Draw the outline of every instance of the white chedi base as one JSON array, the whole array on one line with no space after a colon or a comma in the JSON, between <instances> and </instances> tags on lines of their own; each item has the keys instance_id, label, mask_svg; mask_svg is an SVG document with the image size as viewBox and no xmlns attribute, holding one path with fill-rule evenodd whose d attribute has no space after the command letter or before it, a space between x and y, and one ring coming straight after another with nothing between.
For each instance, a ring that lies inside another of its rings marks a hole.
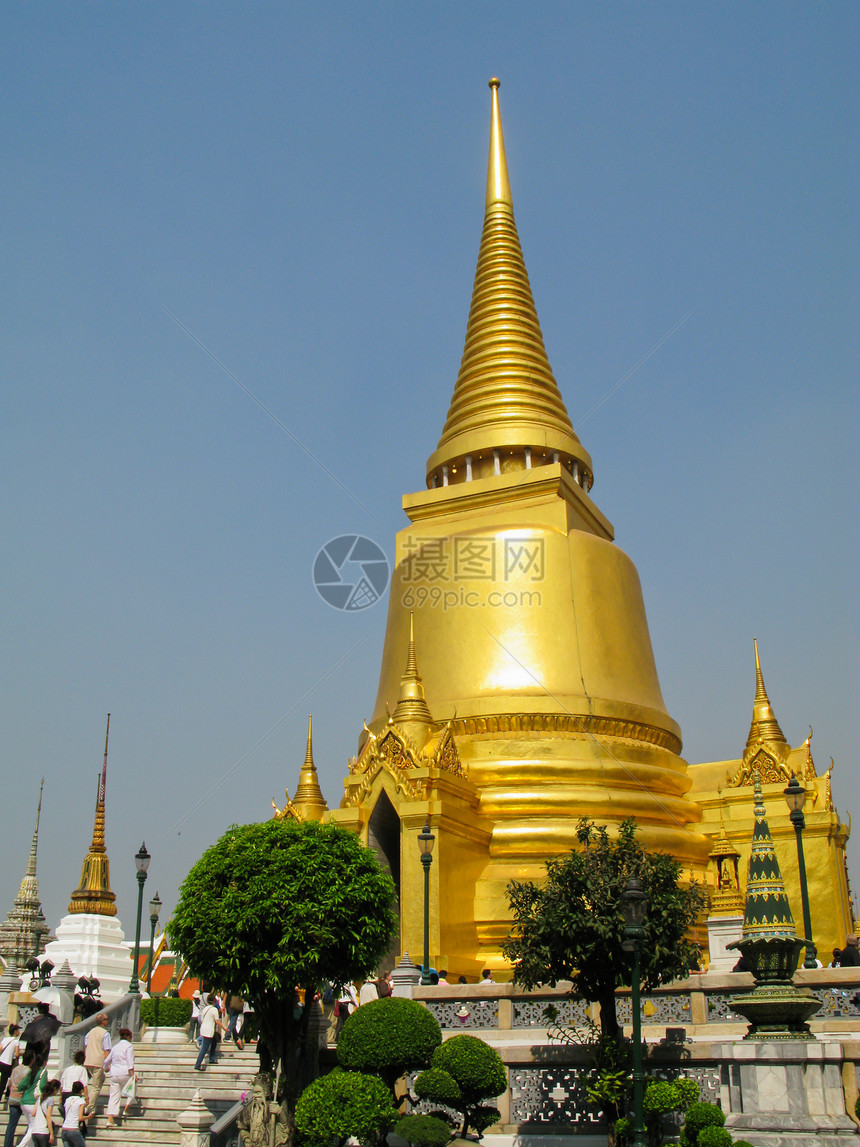
<instances>
[{"instance_id":1,"label":"white chedi base","mask_svg":"<svg viewBox=\"0 0 860 1147\"><path fill-rule=\"evenodd\" d=\"M710 917L707 922L709 955L708 972L730 972L740 958L740 952L735 949L728 950L727 945L740 939L742 935L744 916L739 914L735 916L724 916Z\"/></svg>"},{"instance_id":2,"label":"white chedi base","mask_svg":"<svg viewBox=\"0 0 860 1147\"><path fill-rule=\"evenodd\" d=\"M133 961L118 918L92 914L71 914L64 917L56 930L56 939L46 946L45 955L58 969L66 959L75 976L96 977L100 984L100 997L105 1004L116 1001L127 993L132 973Z\"/></svg>"}]
</instances>

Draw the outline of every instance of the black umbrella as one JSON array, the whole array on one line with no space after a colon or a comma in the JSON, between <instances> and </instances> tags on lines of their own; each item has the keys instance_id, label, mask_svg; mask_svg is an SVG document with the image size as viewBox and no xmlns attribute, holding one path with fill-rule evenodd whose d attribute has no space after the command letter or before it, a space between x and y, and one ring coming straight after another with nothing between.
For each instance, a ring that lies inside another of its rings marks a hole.
<instances>
[{"instance_id":1,"label":"black umbrella","mask_svg":"<svg viewBox=\"0 0 860 1147\"><path fill-rule=\"evenodd\" d=\"M45 1042L49 1044L54 1035L63 1025L55 1016L49 1014L39 1016L34 1020L27 1024L22 1033L21 1038L25 1043L34 1044Z\"/></svg>"}]
</instances>

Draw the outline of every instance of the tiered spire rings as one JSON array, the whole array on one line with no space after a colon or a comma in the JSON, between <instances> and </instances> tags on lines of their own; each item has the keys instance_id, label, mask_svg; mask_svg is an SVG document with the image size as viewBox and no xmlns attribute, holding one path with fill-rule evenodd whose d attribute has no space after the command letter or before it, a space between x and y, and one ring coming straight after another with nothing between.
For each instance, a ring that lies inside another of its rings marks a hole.
<instances>
[{"instance_id":1,"label":"tiered spire rings","mask_svg":"<svg viewBox=\"0 0 860 1147\"><path fill-rule=\"evenodd\" d=\"M485 217L462 360L447 420L437 449L427 462L427 485L432 488L560 461L586 491L593 483L592 462L573 429L546 352L515 223L499 107L499 79L491 78L492 106Z\"/></svg>"},{"instance_id":2,"label":"tiered spire rings","mask_svg":"<svg viewBox=\"0 0 860 1147\"><path fill-rule=\"evenodd\" d=\"M90 848L83 862L80 885L72 894L69 909L69 914L85 914L111 916L116 916L115 895L111 890L109 879L109 863L105 842L105 803L110 715L108 713L103 764L99 780L93 836Z\"/></svg>"}]
</instances>

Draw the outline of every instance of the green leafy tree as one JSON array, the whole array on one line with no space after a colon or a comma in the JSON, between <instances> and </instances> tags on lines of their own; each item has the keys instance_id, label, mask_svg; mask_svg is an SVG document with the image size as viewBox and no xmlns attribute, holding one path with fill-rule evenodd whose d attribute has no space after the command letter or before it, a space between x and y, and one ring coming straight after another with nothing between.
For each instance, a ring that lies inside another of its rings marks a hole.
<instances>
[{"instance_id":1,"label":"green leafy tree","mask_svg":"<svg viewBox=\"0 0 860 1147\"><path fill-rule=\"evenodd\" d=\"M644 990L686 975L698 964L699 949L687 936L705 902L703 890L698 884L681 885L682 866L667 854L647 852L637 839L635 822L630 818L621 823L617 839L611 839L606 828L581 819L577 829L578 847L563 857L546 862L547 878L541 883L513 881L507 891L514 922L502 952L514 965L515 982L531 987L570 979L575 996L600 1003L602 1032L608 1037L620 1037L615 1005L615 990L630 983L631 958L623 949L622 893L630 875L641 879L648 898L646 936L640 947L640 969Z\"/></svg>"},{"instance_id":2,"label":"green leafy tree","mask_svg":"<svg viewBox=\"0 0 860 1147\"><path fill-rule=\"evenodd\" d=\"M395 1082L408 1071L426 1067L442 1040L441 1028L434 1015L419 1003L410 999L387 997L364 1004L352 1013L344 1024L337 1045L338 1061L344 1069L378 1075L394 1090Z\"/></svg>"},{"instance_id":3,"label":"green leafy tree","mask_svg":"<svg viewBox=\"0 0 860 1147\"><path fill-rule=\"evenodd\" d=\"M194 865L181 887L179 901L168 929L171 945L183 955L193 976L250 1000L274 1064L281 1063L289 1126L299 1093L318 1073L318 1040L309 1034L310 1006L298 1007L296 991L303 988L305 1001L312 1002L317 991L331 980L339 984L368 976L385 954L396 924L393 908L395 893L390 876L382 871L374 854L353 834L334 825L275 819L258 824L231 827Z\"/></svg>"},{"instance_id":4,"label":"green leafy tree","mask_svg":"<svg viewBox=\"0 0 860 1147\"><path fill-rule=\"evenodd\" d=\"M449 1106L460 1114L462 1123L460 1134L465 1137L471 1128L480 1135L486 1128L499 1119L499 1109L482 1101L496 1097L506 1091L507 1081L504 1066L496 1050L479 1038L464 1034L445 1041L433 1054L431 1068L417 1077L415 1084L415 1093L419 1098Z\"/></svg>"},{"instance_id":5,"label":"green leafy tree","mask_svg":"<svg viewBox=\"0 0 860 1147\"><path fill-rule=\"evenodd\" d=\"M301 1147L339 1147L350 1138L355 1138L363 1145L373 1145L382 1141L397 1119L397 1112L390 1092L382 1080L377 1077L336 1070L309 1085L298 1099L295 1118L296 1129Z\"/></svg>"}]
</instances>

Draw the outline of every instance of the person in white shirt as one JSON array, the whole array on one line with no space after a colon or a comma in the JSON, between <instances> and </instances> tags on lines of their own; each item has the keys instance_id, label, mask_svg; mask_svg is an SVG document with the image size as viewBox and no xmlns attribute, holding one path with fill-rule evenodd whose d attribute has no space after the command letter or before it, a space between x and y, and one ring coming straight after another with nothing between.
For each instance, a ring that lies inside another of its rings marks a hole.
<instances>
[{"instance_id":1,"label":"person in white shirt","mask_svg":"<svg viewBox=\"0 0 860 1147\"><path fill-rule=\"evenodd\" d=\"M496 983L495 982L492 977L492 971L489 969L484 969L482 972L482 978L479 982L480 985L492 984Z\"/></svg>"},{"instance_id":2,"label":"person in white shirt","mask_svg":"<svg viewBox=\"0 0 860 1147\"><path fill-rule=\"evenodd\" d=\"M379 995L376 980L372 979L363 983L358 994L358 1004L360 1006L378 999Z\"/></svg>"},{"instance_id":3,"label":"person in white shirt","mask_svg":"<svg viewBox=\"0 0 860 1147\"><path fill-rule=\"evenodd\" d=\"M134 1055L131 1029L120 1028L119 1033L120 1039L112 1047L105 1060L105 1069L109 1072L110 1090L107 1109L108 1127L116 1127L115 1117L119 1114L122 1088L134 1074Z\"/></svg>"},{"instance_id":4,"label":"person in white shirt","mask_svg":"<svg viewBox=\"0 0 860 1147\"><path fill-rule=\"evenodd\" d=\"M204 1070L203 1061L208 1053L210 1066L217 1062L217 1055L213 1055L215 1044L215 1038L216 1030L225 1031L225 1025L221 1022L215 996L210 993L206 998L205 1004L201 1007L200 1018L200 1028L201 1046L195 1066L195 1070Z\"/></svg>"},{"instance_id":5,"label":"person in white shirt","mask_svg":"<svg viewBox=\"0 0 860 1147\"><path fill-rule=\"evenodd\" d=\"M14 1023L9 1026L8 1034L0 1041L0 1098L5 1097L6 1087L13 1068L23 1048L19 1038L21 1029L19 1025Z\"/></svg>"},{"instance_id":6,"label":"person in white shirt","mask_svg":"<svg viewBox=\"0 0 860 1147\"><path fill-rule=\"evenodd\" d=\"M63 1071L60 1077L62 1100L64 1104L72 1092L74 1083L78 1081L82 1084L85 1103L87 1096L86 1086L89 1078L84 1062L85 1056L84 1051L78 1051L74 1055L72 1064Z\"/></svg>"},{"instance_id":7,"label":"person in white shirt","mask_svg":"<svg viewBox=\"0 0 860 1147\"><path fill-rule=\"evenodd\" d=\"M85 1141L81 1129L86 1123L86 1101L84 1097L84 1085L77 1080L73 1085L71 1095L65 1100L64 1113L64 1118L61 1130L63 1142L69 1147L85 1147Z\"/></svg>"}]
</instances>

